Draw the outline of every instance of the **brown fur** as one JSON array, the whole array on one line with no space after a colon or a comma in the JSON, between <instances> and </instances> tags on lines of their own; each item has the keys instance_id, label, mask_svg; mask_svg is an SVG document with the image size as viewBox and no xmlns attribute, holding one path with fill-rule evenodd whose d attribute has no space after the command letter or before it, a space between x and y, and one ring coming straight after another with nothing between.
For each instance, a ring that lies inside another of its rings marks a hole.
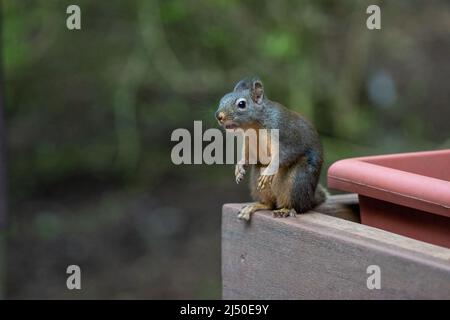
<instances>
[{"instance_id":1,"label":"brown fur","mask_svg":"<svg viewBox=\"0 0 450 320\"><path fill-rule=\"evenodd\" d=\"M262 179L262 190L258 188L258 182L261 172L262 165L251 165L251 173L250 184L252 199L266 206L253 205L252 210L247 209L248 212L262 208L283 209L283 213L292 209L299 213L305 212L325 201L326 197L326 190L318 184L323 160L323 151L319 136L314 126L300 115L278 103L266 98L261 80L257 78L240 80L232 92L222 98L217 113L224 112L230 120L238 127L244 129L279 129L279 167L277 173L273 176L272 181L266 184L268 175ZM243 109L238 109L235 102L244 98L248 105Z\"/></svg>"}]
</instances>

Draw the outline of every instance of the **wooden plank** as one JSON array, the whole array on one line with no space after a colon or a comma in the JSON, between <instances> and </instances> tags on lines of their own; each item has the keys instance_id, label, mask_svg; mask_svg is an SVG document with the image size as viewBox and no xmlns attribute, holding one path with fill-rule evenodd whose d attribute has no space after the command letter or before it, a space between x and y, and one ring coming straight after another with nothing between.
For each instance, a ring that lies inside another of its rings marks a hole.
<instances>
[{"instance_id":1,"label":"wooden plank","mask_svg":"<svg viewBox=\"0 0 450 320\"><path fill-rule=\"evenodd\" d=\"M450 299L450 250L352 222L315 212L300 215L295 218L273 218L269 211L256 212L249 224L236 218L237 213L243 204L228 204L223 206L222 223L222 275L224 299L417 299ZM381 289L368 290L367 285L367 268L371 265L378 265L381 271Z\"/></svg>"}]
</instances>

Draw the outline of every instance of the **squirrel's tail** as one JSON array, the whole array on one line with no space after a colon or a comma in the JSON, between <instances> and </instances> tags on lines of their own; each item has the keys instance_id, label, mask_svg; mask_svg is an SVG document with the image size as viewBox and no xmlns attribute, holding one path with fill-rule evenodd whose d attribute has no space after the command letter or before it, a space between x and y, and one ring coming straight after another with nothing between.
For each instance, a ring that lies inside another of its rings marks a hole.
<instances>
[{"instance_id":1,"label":"squirrel's tail","mask_svg":"<svg viewBox=\"0 0 450 320\"><path fill-rule=\"evenodd\" d=\"M327 200L327 199L330 195L327 190L328 189L324 188L321 184L318 184L315 193L315 204L316 206L321 204Z\"/></svg>"}]
</instances>

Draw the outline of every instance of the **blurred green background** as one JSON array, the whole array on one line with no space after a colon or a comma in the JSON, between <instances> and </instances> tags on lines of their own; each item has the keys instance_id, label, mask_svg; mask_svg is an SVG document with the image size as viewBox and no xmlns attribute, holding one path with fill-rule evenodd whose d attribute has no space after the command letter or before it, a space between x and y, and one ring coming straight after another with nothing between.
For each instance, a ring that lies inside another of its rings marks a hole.
<instances>
[{"instance_id":1,"label":"blurred green background","mask_svg":"<svg viewBox=\"0 0 450 320\"><path fill-rule=\"evenodd\" d=\"M193 120L202 120L204 129L217 126L213 116L219 100L241 77L257 74L263 79L268 97L300 112L317 126L324 144L326 163L322 176L324 184L328 165L339 159L359 155L450 148L450 3L446 1L380 0L382 29L371 31L366 28L366 7L378 1L319 1L151 0L111 1L2 0L2 46L5 86L9 189L9 223L3 231L2 289L4 298L219 298L221 289L220 270L220 211L223 203L249 201L246 185L235 186L232 166L206 165L174 166L170 160L171 132L178 127L193 129ZM69 291L66 287L66 267L77 263L82 269L82 291ZM82 14L82 30L73 32L66 28L66 7L71 4L80 5Z\"/></svg>"}]
</instances>

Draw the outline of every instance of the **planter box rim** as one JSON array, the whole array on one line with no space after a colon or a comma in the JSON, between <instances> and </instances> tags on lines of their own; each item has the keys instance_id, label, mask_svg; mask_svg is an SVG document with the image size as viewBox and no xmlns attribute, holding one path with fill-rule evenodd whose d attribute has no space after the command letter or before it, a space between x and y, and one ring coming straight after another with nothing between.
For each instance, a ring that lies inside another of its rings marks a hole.
<instances>
[{"instance_id":1,"label":"planter box rim","mask_svg":"<svg viewBox=\"0 0 450 320\"><path fill-rule=\"evenodd\" d=\"M450 217L450 181L445 180L398 169L391 168L371 161L381 161L393 159L397 160L431 156L449 156L449 167L450 165L450 150L444 150L417 152L361 157L346 159L335 162L328 170L328 187L356 193L367 196L386 201L391 202L440 215Z\"/></svg>"}]
</instances>

